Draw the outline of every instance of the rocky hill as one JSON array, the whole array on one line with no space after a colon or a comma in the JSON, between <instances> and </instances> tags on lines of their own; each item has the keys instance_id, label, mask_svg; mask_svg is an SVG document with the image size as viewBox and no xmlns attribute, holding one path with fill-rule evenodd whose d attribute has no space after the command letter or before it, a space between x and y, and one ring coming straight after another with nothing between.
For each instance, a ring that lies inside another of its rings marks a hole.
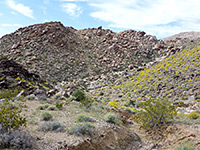
<instances>
[{"instance_id":1,"label":"rocky hill","mask_svg":"<svg viewBox=\"0 0 200 150\"><path fill-rule=\"evenodd\" d=\"M78 30L71 27L65 27L59 22L49 22L47 23L33 25L19 29L13 33L3 36L0 40L0 54L3 54L21 64L30 71L39 74L43 78L50 82L57 81L80 79L87 77L97 76L97 75L110 73L114 71L119 71L143 67L149 62L153 61L158 57L165 55L175 47L170 47L161 40L157 40L155 36L147 35L142 31L127 30L119 33L115 33L110 30L101 29L103 27Z\"/></svg>"}]
</instances>

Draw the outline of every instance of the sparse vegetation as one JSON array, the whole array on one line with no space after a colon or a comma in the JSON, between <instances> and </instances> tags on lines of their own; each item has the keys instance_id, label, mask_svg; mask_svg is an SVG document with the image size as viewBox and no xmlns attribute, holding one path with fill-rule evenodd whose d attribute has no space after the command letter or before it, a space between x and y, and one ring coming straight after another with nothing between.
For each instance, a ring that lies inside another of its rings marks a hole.
<instances>
[{"instance_id":1,"label":"sparse vegetation","mask_svg":"<svg viewBox=\"0 0 200 150\"><path fill-rule=\"evenodd\" d=\"M39 105L37 108L37 110L44 110L48 108L49 106L49 104L42 104L44 105Z\"/></svg>"},{"instance_id":2,"label":"sparse vegetation","mask_svg":"<svg viewBox=\"0 0 200 150\"><path fill-rule=\"evenodd\" d=\"M95 129L94 125L88 122L81 122L83 123L74 124L76 125L72 127L69 132L71 134L75 134L80 136L81 135L92 135L94 132L94 127Z\"/></svg>"},{"instance_id":3,"label":"sparse vegetation","mask_svg":"<svg viewBox=\"0 0 200 150\"><path fill-rule=\"evenodd\" d=\"M87 115L85 114L78 114L76 117L76 121L79 122L95 122L95 120Z\"/></svg>"},{"instance_id":4,"label":"sparse vegetation","mask_svg":"<svg viewBox=\"0 0 200 150\"><path fill-rule=\"evenodd\" d=\"M47 112L42 112L41 116L41 120L48 121L52 119L53 117L51 113Z\"/></svg>"},{"instance_id":5,"label":"sparse vegetation","mask_svg":"<svg viewBox=\"0 0 200 150\"><path fill-rule=\"evenodd\" d=\"M27 100L35 100L36 98L36 96L34 95L29 95L24 98Z\"/></svg>"},{"instance_id":6,"label":"sparse vegetation","mask_svg":"<svg viewBox=\"0 0 200 150\"><path fill-rule=\"evenodd\" d=\"M196 150L195 145L194 147L194 143L190 142L186 142L186 143L181 144L174 149L177 150Z\"/></svg>"},{"instance_id":7,"label":"sparse vegetation","mask_svg":"<svg viewBox=\"0 0 200 150\"><path fill-rule=\"evenodd\" d=\"M50 122L46 122L39 127L39 131L46 131L44 132L51 131L58 131L56 132L64 131L65 127L64 124L61 123L57 121L48 121Z\"/></svg>"},{"instance_id":8,"label":"sparse vegetation","mask_svg":"<svg viewBox=\"0 0 200 150\"><path fill-rule=\"evenodd\" d=\"M104 116L104 120L109 123L115 124L119 125L120 123L120 121L118 115L114 113L110 112L108 113Z\"/></svg>"}]
</instances>

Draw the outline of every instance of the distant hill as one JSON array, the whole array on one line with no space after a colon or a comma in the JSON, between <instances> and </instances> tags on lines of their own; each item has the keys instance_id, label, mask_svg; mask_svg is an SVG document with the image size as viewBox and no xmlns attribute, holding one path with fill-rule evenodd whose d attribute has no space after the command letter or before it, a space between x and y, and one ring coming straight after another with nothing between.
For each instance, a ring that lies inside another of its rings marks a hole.
<instances>
[{"instance_id":1,"label":"distant hill","mask_svg":"<svg viewBox=\"0 0 200 150\"><path fill-rule=\"evenodd\" d=\"M187 38L187 39L191 39L191 40L200 38L200 32L196 32L192 31L193 32L182 32L169 37L163 39L164 41L171 40L175 40Z\"/></svg>"}]
</instances>

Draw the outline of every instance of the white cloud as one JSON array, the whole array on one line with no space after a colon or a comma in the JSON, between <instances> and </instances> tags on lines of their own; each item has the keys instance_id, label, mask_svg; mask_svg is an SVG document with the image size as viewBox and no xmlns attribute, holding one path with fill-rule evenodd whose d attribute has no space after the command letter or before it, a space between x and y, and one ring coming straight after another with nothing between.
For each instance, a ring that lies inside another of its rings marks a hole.
<instances>
[{"instance_id":1,"label":"white cloud","mask_svg":"<svg viewBox=\"0 0 200 150\"><path fill-rule=\"evenodd\" d=\"M18 3L18 4L13 0L6 0L8 6L12 9L24 15L25 16L29 17L30 18L34 18L33 15L33 11L27 6L26 6L23 4Z\"/></svg>"},{"instance_id":2,"label":"white cloud","mask_svg":"<svg viewBox=\"0 0 200 150\"><path fill-rule=\"evenodd\" d=\"M85 2L90 0L60 0L60 1L67 2L76 2L80 1L84 2L85 1Z\"/></svg>"},{"instance_id":3,"label":"white cloud","mask_svg":"<svg viewBox=\"0 0 200 150\"><path fill-rule=\"evenodd\" d=\"M45 4L49 4L50 1L48 0L44 0L43 3Z\"/></svg>"},{"instance_id":4,"label":"white cloud","mask_svg":"<svg viewBox=\"0 0 200 150\"><path fill-rule=\"evenodd\" d=\"M0 13L0 16L4 15L2 14L4 13Z\"/></svg>"},{"instance_id":5,"label":"white cloud","mask_svg":"<svg viewBox=\"0 0 200 150\"><path fill-rule=\"evenodd\" d=\"M81 7L80 7L77 5L73 3L64 3L66 4L62 4L61 6L65 12L71 16L76 17L81 16L79 15L83 12L82 11Z\"/></svg>"},{"instance_id":6,"label":"white cloud","mask_svg":"<svg viewBox=\"0 0 200 150\"><path fill-rule=\"evenodd\" d=\"M0 24L4 27L21 27L23 25L17 24Z\"/></svg>"},{"instance_id":7,"label":"white cloud","mask_svg":"<svg viewBox=\"0 0 200 150\"><path fill-rule=\"evenodd\" d=\"M109 23L110 27L131 29L142 30L146 31L148 33L153 34L159 36L166 36L183 31L200 30L199 25L200 27L200 18L199 20L200 11L199 7L200 5L200 1L198 0L161 0L163 1L157 0L112 0L100 1L96 0L89 4L91 6L97 9L97 10L89 14L93 17Z\"/></svg>"}]
</instances>

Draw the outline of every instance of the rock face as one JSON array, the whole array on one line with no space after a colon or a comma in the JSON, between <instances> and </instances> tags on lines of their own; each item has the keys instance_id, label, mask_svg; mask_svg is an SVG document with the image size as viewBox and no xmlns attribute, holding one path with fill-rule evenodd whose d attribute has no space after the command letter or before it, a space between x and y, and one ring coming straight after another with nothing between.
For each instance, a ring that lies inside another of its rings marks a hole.
<instances>
[{"instance_id":1,"label":"rock face","mask_svg":"<svg viewBox=\"0 0 200 150\"><path fill-rule=\"evenodd\" d=\"M11 34L3 36L0 40L0 54L5 55L26 67L29 71L38 73L43 78L50 82L67 80L66 81L104 74L115 71L122 71L128 69L133 69L136 67L143 67L149 62L154 61L156 57L165 56L169 50L166 44L161 40L157 40L155 36L147 35L142 31L127 30L119 33L115 33L110 30L105 30L101 28L103 27L78 30L71 27L65 27L59 22L50 22L42 24L38 24L19 29Z\"/></svg>"},{"instance_id":2,"label":"rock face","mask_svg":"<svg viewBox=\"0 0 200 150\"><path fill-rule=\"evenodd\" d=\"M0 89L14 89L16 88L23 89L23 92L20 94L26 95L31 94L37 91L38 90L42 91L45 93L47 90L48 89L52 88L52 86L48 84L48 83L41 79L39 75L32 73L29 72L25 69L19 64L12 60L5 59L1 59L0 62Z\"/></svg>"}]
</instances>

